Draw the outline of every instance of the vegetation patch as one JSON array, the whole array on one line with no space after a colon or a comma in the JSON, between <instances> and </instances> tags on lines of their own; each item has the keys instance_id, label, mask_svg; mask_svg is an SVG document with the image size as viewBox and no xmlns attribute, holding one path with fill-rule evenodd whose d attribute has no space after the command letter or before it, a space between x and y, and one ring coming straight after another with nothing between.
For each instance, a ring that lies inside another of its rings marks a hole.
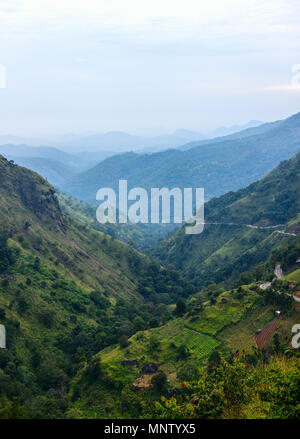
<instances>
[{"instance_id":1,"label":"vegetation patch","mask_svg":"<svg viewBox=\"0 0 300 439\"><path fill-rule=\"evenodd\" d=\"M189 318L185 324L188 328L207 334L214 336L225 327L233 323L236 323L241 320L244 315L248 312L259 299L257 293L245 288L244 288L239 291L235 290L223 293L216 299L214 304L207 302L204 306L202 311L199 316L193 316Z\"/></svg>"}]
</instances>

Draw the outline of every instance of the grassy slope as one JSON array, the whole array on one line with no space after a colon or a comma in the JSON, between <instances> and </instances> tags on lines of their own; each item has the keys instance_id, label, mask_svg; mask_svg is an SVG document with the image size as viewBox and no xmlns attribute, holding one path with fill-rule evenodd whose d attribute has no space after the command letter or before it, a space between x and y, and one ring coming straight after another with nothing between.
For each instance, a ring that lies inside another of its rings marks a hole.
<instances>
[{"instance_id":1,"label":"grassy slope","mask_svg":"<svg viewBox=\"0 0 300 439\"><path fill-rule=\"evenodd\" d=\"M285 279L290 280L288 281L293 281L300 282L300 268L296 270L295 270L287 275L286 277L285 275Z\"/></svg>"}]
</instances>

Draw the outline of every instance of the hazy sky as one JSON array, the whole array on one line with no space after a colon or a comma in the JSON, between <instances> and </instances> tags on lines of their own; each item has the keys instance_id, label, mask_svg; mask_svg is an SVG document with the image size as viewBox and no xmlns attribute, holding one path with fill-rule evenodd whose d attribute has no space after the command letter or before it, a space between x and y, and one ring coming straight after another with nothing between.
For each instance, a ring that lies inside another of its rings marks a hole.
<instances>
[{"instance_id":1,"label":"hazy sky","mask_svg":"<svg viewBox=\"0 0 300 439\"><path fill-rule=\"evenodd\" d=\"M6 70L6 88L0 88L0 134L31 135L45 133L82 132L102 132L110 130L124 130L134 133L156 133L181 128L200 130L212 127L246 122L251 119L274 120L300 111L300 51L300 0L53 0L0 0L0 63ZM4 86L2 66L0 72L0 85Z\"/></svg>"}]
</instances>

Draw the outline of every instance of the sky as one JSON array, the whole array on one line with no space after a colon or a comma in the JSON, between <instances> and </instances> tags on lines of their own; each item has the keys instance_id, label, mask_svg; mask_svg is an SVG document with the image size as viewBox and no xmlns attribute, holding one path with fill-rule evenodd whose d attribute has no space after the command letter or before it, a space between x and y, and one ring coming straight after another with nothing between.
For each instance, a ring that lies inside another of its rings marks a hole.
<instances>
[{"instance_id":1,"label":"sky","mask_svg":"<svg viewBox=\"0 0 300 439\"><path fill-rule=\"evenodd\" d=\"M120 130L136 134L156 135L183 128L199 131L245 123L252 119L267 121L280 119L300 111L300 2L296 0L70 0L0 0L0 133L31 136L70 133L90 133Z\"/></svg>"}]
</instances>

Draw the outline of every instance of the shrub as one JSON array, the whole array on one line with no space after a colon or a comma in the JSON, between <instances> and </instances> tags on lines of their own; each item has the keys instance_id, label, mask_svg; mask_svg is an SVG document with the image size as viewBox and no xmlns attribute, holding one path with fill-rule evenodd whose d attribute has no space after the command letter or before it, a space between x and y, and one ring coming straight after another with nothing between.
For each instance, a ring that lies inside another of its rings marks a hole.
<instances>
[{"instance_id":1,"label":"shrub","mask_svg":"<svg viewBox=\"0 0 300 439\"><path fill-rule=\"evenodd\" d=\"M194 362L188 362L179 370L178 377L181 381L194 381L198 379L199 379L199 369Z\"/></svg>"}]
</instances>

